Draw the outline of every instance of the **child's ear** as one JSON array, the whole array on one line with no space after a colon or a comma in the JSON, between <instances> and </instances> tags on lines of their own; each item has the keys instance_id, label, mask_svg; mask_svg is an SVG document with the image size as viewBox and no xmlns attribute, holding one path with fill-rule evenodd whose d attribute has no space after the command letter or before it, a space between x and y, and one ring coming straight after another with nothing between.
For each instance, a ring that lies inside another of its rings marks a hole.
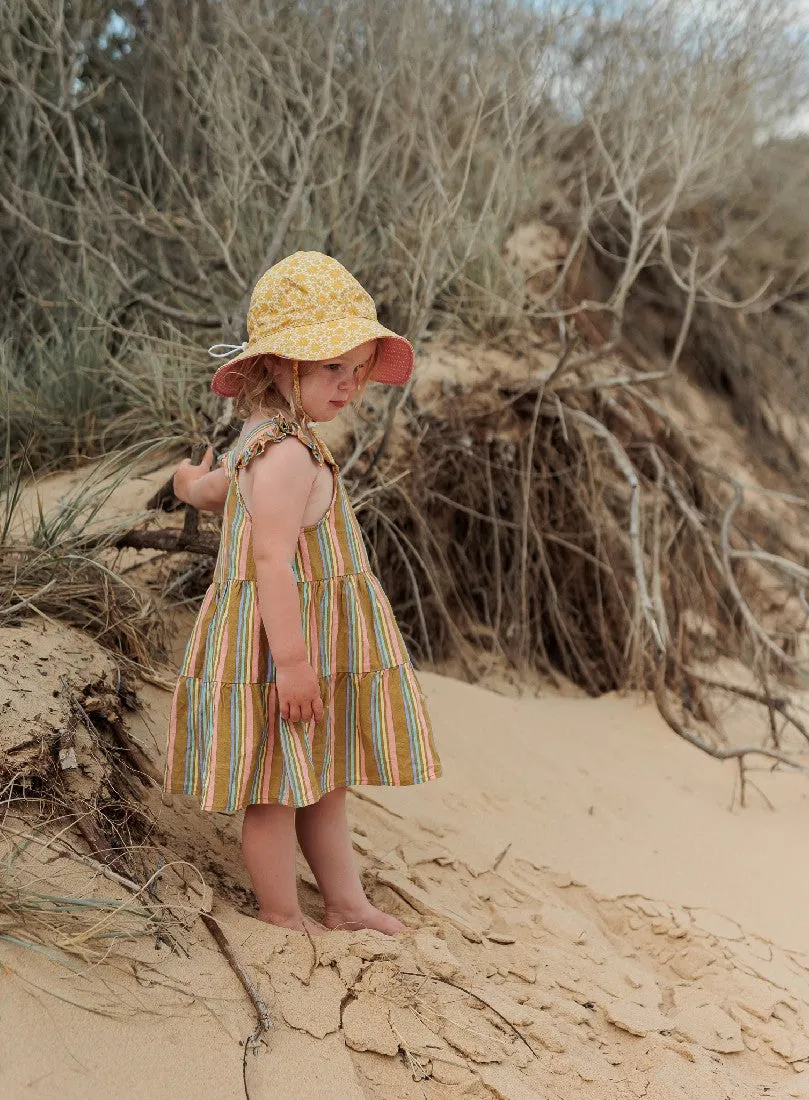
<instances>
[{"instance_id":1,"label":"child's ear","mask_svg":"<svg viewBox=\"0 0 809 1100\"><path fill-rule=\"evenodd\" d=\"M284 370L284 362L276 356L271 354L267 354L263 356L263 366L273 384L277 383L280 372Z\"/></svg>"},{"instance_id":2,"label":"child's ear","mask_svg":"<svg viewBox=\"0 0 809 1100\"><path fill-rule=\"evenodd\" d=\"M374 348L370 358L370 363L369 368L366 374L366 380L369 378L371 373L377 364L380 353L381 341L377 338L374 344Z\"/></svg>"}]
</instances>

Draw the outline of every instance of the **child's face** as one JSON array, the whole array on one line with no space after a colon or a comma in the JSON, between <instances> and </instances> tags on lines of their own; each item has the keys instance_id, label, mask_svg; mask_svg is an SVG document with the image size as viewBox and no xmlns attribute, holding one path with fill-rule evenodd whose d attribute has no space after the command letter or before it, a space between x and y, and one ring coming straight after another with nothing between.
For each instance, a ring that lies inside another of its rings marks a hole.
<instances>
[{"instance_id":1,"label":"child's face","mask_svg":"<svg viewBox=\"0 0 809 1100\"><path fill-rule=\"evenodd\" d=\"M301 364L299 370L301 398L304 410L310 419L317 422L326 422L334 418L355 395L370 369L370 363L376 344L376 340L369 340L338 356ZM276 381L277 388L288 401L292 390L292 371L288 370L282 372Z\"/></svg>"}]
</instances>

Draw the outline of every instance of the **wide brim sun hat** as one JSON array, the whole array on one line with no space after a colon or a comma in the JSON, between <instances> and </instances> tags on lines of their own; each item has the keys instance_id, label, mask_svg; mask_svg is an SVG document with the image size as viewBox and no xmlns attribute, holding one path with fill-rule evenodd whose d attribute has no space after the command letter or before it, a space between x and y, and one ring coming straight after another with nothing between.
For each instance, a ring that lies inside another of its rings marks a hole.
<instances>
[{"instance_id":1,"label":"wide brim sun hat","mask_svg":"<svg viewBox=\"0 0 809 1100\"><path fill-rule=\"evenodd\" d=\"M292 360L312 361L340 355L371 339L379 340L376 359L368 380L394 385L404 385L413 373L414 351L409 341L378 323L373 299L339 261L319 252L299 251L280 261L261 276L252 293L247 318L248 340L241 345L215 345L208 351L217 357L224 357L216 348L226 348L225 354L239 352L218 368L211 381L211 391L222 397L235 397L241 389L243 378L238 366L258 356L269 354Z\"/></svg>"}]
</instances>

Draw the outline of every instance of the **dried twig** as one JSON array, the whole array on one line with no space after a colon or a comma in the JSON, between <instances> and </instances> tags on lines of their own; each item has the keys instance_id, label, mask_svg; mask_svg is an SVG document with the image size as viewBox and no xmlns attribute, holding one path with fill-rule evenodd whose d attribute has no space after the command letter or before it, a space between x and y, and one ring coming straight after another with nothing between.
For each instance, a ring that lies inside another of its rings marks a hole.
<instances>
[{"instance_id":1,"label":"dried twig","mask_svg":"<svg viewBox=\"0 0 809 1100\"><path fill-rule=\"evenodd\" d=\"M474 991L450 979L420 972L399 971L400 976L421 978L427 980L434 981L447 985L460 991L473 998L490 1010L517 1036L535 1058L540 1056L522 1032L485 998Z\"/></svg>"}]
</instances>

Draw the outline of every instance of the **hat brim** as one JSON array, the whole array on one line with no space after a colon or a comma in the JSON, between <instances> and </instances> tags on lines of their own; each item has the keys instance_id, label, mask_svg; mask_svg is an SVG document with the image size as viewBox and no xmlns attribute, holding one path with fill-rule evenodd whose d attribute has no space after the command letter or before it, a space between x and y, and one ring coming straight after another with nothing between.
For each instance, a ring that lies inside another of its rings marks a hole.
<instances>
[{"instance_id":1,"label":"hat brim","mask_svg":"<svg viewBox=\"0 0 809 1100\"><path fill-rule=\"evenodd\" d=\"M381 341L376 362L368 380L393 385L404 385L411 376L414 365L414 351L410 342L375 321L358 317L347 318L342 317L332 339L323 336L327 326L335 327L335 322L329 321L283 330L251 342L244 351L218 368L211 379L211 390L221 397L233 397L241 390L242 378L237 366L259 356L270 354L285 358L313 361L339 355L373 338Z\"/></svg>"}]
</instances>

